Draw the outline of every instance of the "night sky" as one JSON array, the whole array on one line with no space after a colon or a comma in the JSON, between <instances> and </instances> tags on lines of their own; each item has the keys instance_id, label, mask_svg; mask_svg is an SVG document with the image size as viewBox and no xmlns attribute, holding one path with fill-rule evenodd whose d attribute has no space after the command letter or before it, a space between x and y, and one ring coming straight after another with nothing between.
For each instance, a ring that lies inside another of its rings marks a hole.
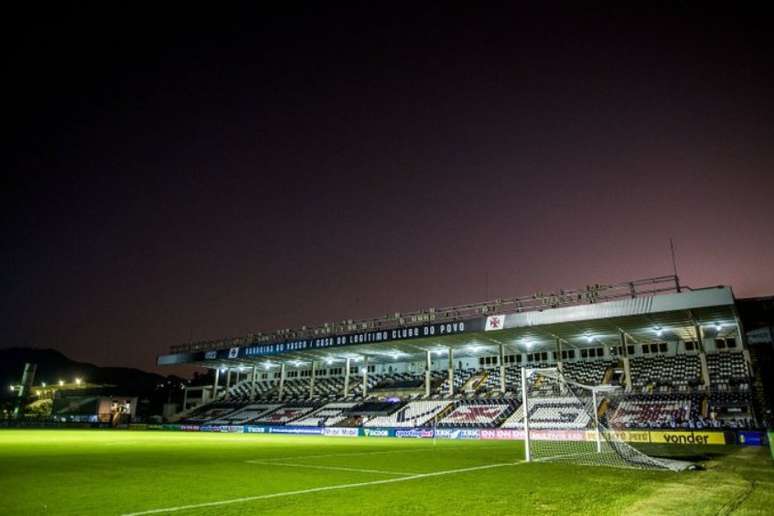
<instances>
[{"instance_id":1,"label":"night sky","mask_svg":"<svg viewBox=\"0 0 774 516\"><path fill-rule=\"evenodd\" d=\"M444 305L670 274L669 237L674 238L681 280L692 287L730 284L738 297L774 294L774 100L770 25L763 15L705 17L688 10L670 14L585 12L568 14L496 10L400 10L389 4L367 10L292 7L286 11L144 12L131 3L114 12L70 9L9 19L5 38L4 169L10 178L2 189L1 346L53 347L78 360L151 369L170 344Z\"/></svg>"}]
</instances>

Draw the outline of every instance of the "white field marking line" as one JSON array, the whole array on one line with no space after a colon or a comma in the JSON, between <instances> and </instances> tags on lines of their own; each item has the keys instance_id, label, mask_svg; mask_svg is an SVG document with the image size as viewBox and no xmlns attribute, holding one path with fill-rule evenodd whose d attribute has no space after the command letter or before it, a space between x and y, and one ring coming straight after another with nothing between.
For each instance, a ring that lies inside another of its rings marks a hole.
<instances>
[{"instance_id":1,"label":"white field marking line","mask_svg":"<svg viewBox=\"0 0 774 516\"><path fill-rule=\"evenodd\" d=\"M247 460L246 463L264 465L293 467L315 469L330 470L347 471L352 472L373 473L406 476L418 474L414 472L400 472L370 469L352 468L340 466L317 465L305 464L297 464L282 462L273 462L254 460Z\"/></svg>"},{"instance_id":2,"label":"white field marking line","mask_svg":"<svg viewBox=\"0 0 774 516\"><path fill-rule=\"evenodd\" d=\"M135 512L122 514L121 516L141 516L152 514L164 513L227 505L252 501L320 492L387 484L432 477L448 475L508 466L516 466L524 462L502 463L479 466L412 475L403 477L355 483L334 485L300 490L245 497L209 502Z\"/></svg>"}]
</instances>

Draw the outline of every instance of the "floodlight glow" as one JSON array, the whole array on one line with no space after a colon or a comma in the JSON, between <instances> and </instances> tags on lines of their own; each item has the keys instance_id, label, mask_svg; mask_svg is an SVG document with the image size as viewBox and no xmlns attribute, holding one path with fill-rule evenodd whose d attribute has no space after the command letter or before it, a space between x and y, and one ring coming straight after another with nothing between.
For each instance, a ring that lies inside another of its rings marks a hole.
<instances>
[{"instance_id":1,"label":"floodlight glow","mask_svg":"<svg viewBox=\"0 0 774 516\"><path fill-rule=\"evenodd\" d=\"M75 378L75 383L78 385L82 384L81 383L81 379L79 378Z\"/></svg>"},{"instance_id":2,"label":"floodlight glow","mask_svg":"<svg viewBox=\"0 0 774 516\"><path fill-rule=\"evenodd\" d=\"M329 357L325 359L325 363L328 365L330 365L335 361L331 358Z\"/></svg>"},{"instance_id":3,"label":"floodlight glow","mask_svg":"<svg viewBox=\"0 0 774 516\"><path fill-rule=\"evenodd\" d=\"M59 386L63 386L64 385L64 381L63 380L59 380L58 382Z\"/></svg>"},{"instance_id":4,"label":"floodlight glow","mask_svg":"<svg viewBox=\"0 0 774 516\"><path fill-rule=\"evenodd\" d=\"M10 385L10 391L13 392L15 391L15 387L12 385Z\"/></svg>"},{"instance_id":5,"label":"floodlight glow","mask_svg":"<svg viewBox=\"0 0 774 516\"><path fill-rule=\"evenodd\" d=\"M531 349L533 342L527 339L523 339L522 342L522 343L527 349Z\"/></svg>"},{"instance_id":6,"label":"floodlight glow","mask_svg":"<svg viewBox=\"0 0 774 516\"><path fill-rule=\"evenodd\" d=\"M45 388L47 384L45 383L47 382L42 382L41 385L44 389Z\"/></svg>"},{"instance_id":7,"label":"floodlight glow","mask_svg":"<svg viewBox=\"0 0 774 516\"><path fill-rule=\"evenodd\" d=\"M655 331L657 336L661 337L663 333L663 329L659 327L660 328L656 328Z\"/></svg>"},{"instance_id":8,"label":"floodlight glow","mask_svg":"<svg viewBox=\"0 0 774 516\"><path fill-rule=\"evenodd\" d=\"M715 326L716 331L719 332L722 330L723 326L721 323L716 323Z\"/></svg>"},{"instance_id":9,"label":"floodlight glow","mask_svg":"<svg viewBox=\"0 0 774 516\"><path fill-rule=\"evenodd\" d=\"M594 339L595 338L591 335L587 335L586 339L588 343L591 343Z\"/></svg>"}]
</instances>

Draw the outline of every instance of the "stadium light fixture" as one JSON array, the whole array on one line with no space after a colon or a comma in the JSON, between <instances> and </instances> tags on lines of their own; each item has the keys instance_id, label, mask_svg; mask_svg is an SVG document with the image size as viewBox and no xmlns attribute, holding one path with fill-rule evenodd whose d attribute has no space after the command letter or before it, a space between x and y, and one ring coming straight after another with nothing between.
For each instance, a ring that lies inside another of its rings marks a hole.
<instances>
[{"instance_id":1,"label":"stadium light fixture","mask_svg":"<svg viewBox=\"0 0 774 516\"><path fill-rule=\"evenodd\" d=\"M47 385L46 382L41 382L41 385L44 389Z\"/></svg>"},{"instance_id":2,"label":"stadium light fixture","mask_svg":"<svg viewBox=\"0 0 774 516\"><path fill-rule=\"evenodd\" d=\"M15 390L15 389L14 385L10 385L9 387L11 392L14 392Z\"/></svg>"},{"instance_id":3,"label":"stadium light fixture","mask_svg":"<svg viewBox=\"0 0 774 516\"><path fill-rule=\"evenodd\" d=\"M329 357L325 359L325 363L328 365L329 365L333 364L334 360L330 357Z\"/></svg>"},{"instance_id":4,"label":"stadium light fixture","mask_svg":"<svg viewBox=\"0 0 774 516\"><path fill-rule=\"evenodd\" d=\"M60 379L58 382L59 386L63 386L64 385L64 381Z\"/></svg>"},{"instance_id":5,"label":"stadium light fixture","mask_svg":"<svg viewBox=\"0 0 774 516\"><path fill-rule=\"evenodd\" d=\"M587 342L589 343L593 342L594 338L594 336L589 334L586 337Z\"/></svg>"},{"instance_id":6,"label":"stadium light fixture","mask_svg":"<svg viewBox=\"0 0 774 516\"><path fill-rule=\"evenodd\" d=\"M719 332L722 330L723 326L721 323L715 323L715 329L718 333Z\"/></svg>"},{"instance_id":7,"label":"stadium light fixture","mask_svg":"<svg viewBox=\"0 0 774 516\"><path fill-rule=\"evenodd\" d=\"M656 335L659 337L661 337L663 333L663 329L660 327L656 327L655 330Z\"/></svg>"},{"instance_id":8,"label":"stadium light fixture","mask_svg":"<svg viewBox=\"0 0 774 516\"><path fill-rule=\"evenodd\" d=\"M525 338L525 339L522 340L522 343L528 350L532 348L533 344L533 342Z\"/></svg>"},{"instance_id":9,"label":"stadium light fixture","mask_svg":"<svg viewBox=\"0 0 774 516\"><path fill-rule=\"evenodd\" d=\"M80 385L82 381L81 378L75 378L75 381L76 385Z\"/></svg>"}]
</instances>

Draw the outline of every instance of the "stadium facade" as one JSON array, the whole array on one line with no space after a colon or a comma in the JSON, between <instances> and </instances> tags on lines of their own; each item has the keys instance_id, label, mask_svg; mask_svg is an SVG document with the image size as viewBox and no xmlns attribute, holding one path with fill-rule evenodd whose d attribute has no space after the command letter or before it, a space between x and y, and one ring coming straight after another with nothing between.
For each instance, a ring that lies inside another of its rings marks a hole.
<instances>
[{"instance_id":1,"label":"stadium facade","mask_svg":"<svg viewBox=\"0 0 774 516\"><path fill-rule=\"evenodd\" d=\"M587 385L618 385L629 399L617 412L606 415L622 428L650 427L719 428L754 428L767 416L765 385L756 380L756 355L751 353L751 342L771 355L771 327L757 327L748 331L731 288L722 286L694 289L681 285L674 275L607 285L592 285L587 288L411 312L358 321L351 320L227 339L177 345L157 359L159 365L196 365L213 370L213 385L187 388L179 421L195 423L261 423L320 426L418 428L433 426L453 428L517 428L521 369L554 367L571 380ZM558 422L568 414L552 407Z\"/></svg>"}]
</instances>

